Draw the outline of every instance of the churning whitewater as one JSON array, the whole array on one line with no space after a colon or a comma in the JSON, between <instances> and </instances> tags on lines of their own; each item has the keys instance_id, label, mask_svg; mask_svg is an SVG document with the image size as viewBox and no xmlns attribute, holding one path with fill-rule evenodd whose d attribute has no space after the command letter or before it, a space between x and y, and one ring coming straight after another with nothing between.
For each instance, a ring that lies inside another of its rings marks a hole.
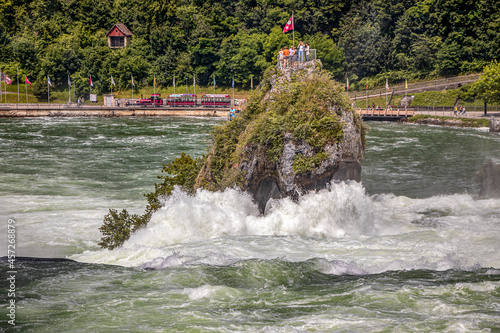
<instances>
[{"instance_id":1,"label":"churning whitewater","mask_svg":"<svg viewBox=\"0 0 500 333\"><path fill-rule=\"evenodd\" d=\"M297 262L313 259L325 259L332 266L321 271L328 274L345 273L379 273L390 270L429 269L433 270L466 269L481 267L500 267L498 236L500 232L500 200L475 200L469 195L438 196L425 199L411 199L403 196L387 195L376 195L369 197L360 183L333 183L328 189L303 195L296 204L288 199L276 200L269 203L265 216L259 215L258 209L247 194L232 189L214 193L200 189L193 197L178 189L164 201L164 207L154 214L149 225L137 232L121 247L112 251L104 250L86 252L70 258L80 261L159 269L189 264L227 265L240 261L254 258L265 259L280 259ZM339 264L347 270L335 268Z\"/></svg>"}]
</instances>

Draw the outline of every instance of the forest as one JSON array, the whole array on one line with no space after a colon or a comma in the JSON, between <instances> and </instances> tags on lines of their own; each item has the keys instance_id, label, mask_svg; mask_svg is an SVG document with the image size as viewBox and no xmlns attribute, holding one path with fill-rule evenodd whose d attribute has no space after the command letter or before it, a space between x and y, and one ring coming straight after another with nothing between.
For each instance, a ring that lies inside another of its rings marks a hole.
<instances>
[{"instance_id":1,"label":"forest","mask_svg":"<svg viewBox=\"0 0 500 333\"><path fill-rule=\"evenodd\" d=\"M265 69L276 64L276 58L280 48L292 44L292 32L282 33L283 28L290 16L294 14L295 44L302 40L309 43L328 70L340 81L349 78L351 89L363 89L368 79L371 86L383 86L387 77L392 82L398 82L479 72L500 55L500 2L487 0L238 0L149 0L0 0L0 66L7 75L15 77L18 68L20 76L27 75L33 84L33 90L46 90L48 75L55 87L67 88L68 75L74 78L78 94L89 91L89 75L94 81L93 92L98 94L109 91L111 74L116 82L116 89L130 89L132 75L137 88L151 86L155 77L157 86L171 86L175 75L181 82L195 75L198 85L212 85L215 76L217 85L230 86L234 75L235 85L250 88L250 77L257 85ZM124 23L133 34L130 45L122 49L109 49L105 34L117 23Z\"/></svg>"}]
</instances>

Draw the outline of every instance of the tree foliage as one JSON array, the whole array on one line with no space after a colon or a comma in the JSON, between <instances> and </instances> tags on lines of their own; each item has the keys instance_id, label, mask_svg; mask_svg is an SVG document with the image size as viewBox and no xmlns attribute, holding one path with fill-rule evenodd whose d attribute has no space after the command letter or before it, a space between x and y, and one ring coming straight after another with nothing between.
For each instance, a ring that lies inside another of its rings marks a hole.
<instances>
[{"instance_id":1,"label":"tree foliage","mask_svg":"<svg viewBox=\"0 0 500 333\"><path fill-rule=\"evenodd\" d=\"M292 45L292 33L282 34L283 25L294 12L295 43L301 40L310 44L329 71L339 80L349 75L352 88L361 87L366 78L381 75L397 79L442 76L479 71L500 55L500 7L499 1L479 0L325 0L321 1L301 0L239 0L235 1L219 0L152 0L147 2L136 0L15 0L0 2L0 56L2 68L18 68L35 80L44 80L48 74L56 85L66 88L67 74L87 80L78 94L88 91L88 76L92 75L95 86L94 92L101 93L110 90L110 74L114 77L118 89L129 89L132 74L138 88L152 84L155 74L159 85L170 85L174 76L181 79L195 75L202 86L208 84L214 75L220 85L230 85L234 73L236 85L248 86L251 75L257 84L262 78L262 70L275 63L279 48ZM105 33L116 23L124 23L134 34L131 44L125 49L108 49Z\"/></svg>"},{"instance_id":2,"label":"tree foliage","mask_svg":"<svg viewBox=\"0 0 500 333\"><path fill-rule=\"evenodd\" d=\"M472 87L472 91L476 94L478 98L483 100L488 103L495 104L495 103L500 104L500 63L494 61L489 65L485 67L482 76L481 74L479 80L474 83Z\"/></svg>"}]
</instances>

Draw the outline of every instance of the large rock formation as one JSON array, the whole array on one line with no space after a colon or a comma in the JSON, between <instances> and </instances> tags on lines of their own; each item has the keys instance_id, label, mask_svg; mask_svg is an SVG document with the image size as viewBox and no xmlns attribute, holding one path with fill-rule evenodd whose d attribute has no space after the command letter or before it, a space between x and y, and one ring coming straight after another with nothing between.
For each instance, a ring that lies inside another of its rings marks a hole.
<instances>
[{"instance_id":1,"label":"large rock formation","mask_svg":"<svg viewBox=\"0 0 500 333\"><path fill-rule=\"evenodd\" d=\"M214 137L215 142L197 179L197 186L216 190L235 185L252 194L263 213L269 198L297 197L310 190L317 190L323 188L333 180L351 180L360 181L361 163L364 153L365 140L364 138L365 128L360 118L351 108L342 87L313 63L301 70L272 71L268 72L259 92L251 99L245 111L233 121L227 123L215 130Z\"/></svg>"}]
</instances>

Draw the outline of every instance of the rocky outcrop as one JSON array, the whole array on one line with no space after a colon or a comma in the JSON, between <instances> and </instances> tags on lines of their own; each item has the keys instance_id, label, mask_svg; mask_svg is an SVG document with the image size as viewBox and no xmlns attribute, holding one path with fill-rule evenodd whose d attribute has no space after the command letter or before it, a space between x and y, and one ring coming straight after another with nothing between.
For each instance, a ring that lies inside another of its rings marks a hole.
<instances>
[{"instance_id":1,"label":"rocky outcrop","mask_svg":"<svg viewBox=\"0 0 500 333\"><path fill-rule=\"evenodd\" d=\"M295 199L299 196L311 190L318 190L324 188L333 180L361 180L361 163L364 152L364 146L361 139L361 135L354 124L352 112L343 111L344 138L341 142L324 144L323 148L325 155L323 160L315 162L316 149L303 140L296 140L291 132L287 132L284 136L284 142L282 154L277 162L270 161L266 154L264 147L257 145L248 145L243 159L245 162L241 163L239 168L245 175L245 184L242 188L252 194L261 211L265 211L266 205L269 199L288 197ZM294 163L298 163L296 158L311 159L310 164L303 169L294 168Z\"/></svg>"},{"instance_id":2,"label":"rocky outcrop","mask_svg":"<svg viewBox=\"0 0 500 333\"><path fill-rule=\"evenodd\" d=\"M224 125L215 132L215 143L197 179L197 186L218 189L235 185L250 193L263 213L269 199L286 197L297 198L308 191L325 188L332 180L350 180L361 181L361 162L363 158L365 145L364 138L365 128L359 116L350 108L348 100L341 86L329 78L328 74L319 72L317 63L300 70L276 71L267 77L268 88L263 90L235 120Z\"/></svg>"}]
</instances>

